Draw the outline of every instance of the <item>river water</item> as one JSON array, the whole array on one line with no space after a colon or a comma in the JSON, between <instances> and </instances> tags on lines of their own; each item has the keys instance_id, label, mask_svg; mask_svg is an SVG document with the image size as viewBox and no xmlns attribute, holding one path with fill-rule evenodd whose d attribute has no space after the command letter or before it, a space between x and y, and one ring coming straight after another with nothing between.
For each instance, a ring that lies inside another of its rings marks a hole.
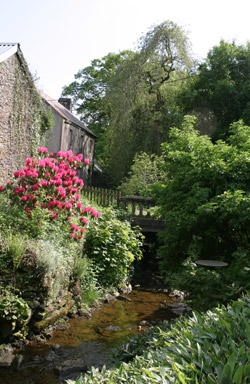
<instances>
[{"instance_id":1,"label":"river water","mask_svg":"<svg viewBox=\"0 0 250 384\"><path fill-rule=\"evenodd\" d=\"M58 384L65 383L65 379L75 379L79 376L80 372L86 372L92 366L100 367L107 364L111 349L122 343L127 336L141 332L146 328L162 320L167 320L173 317L170 311L166 308L164 304L174 302L166 294L158 291L142 289L135 289L131 293L124 295L131 301L119 300L111 301L102 305L100 308L94 311L90 319L82 318L70 319L67 325L67 329L55 329L52 334L52 337L44 342L30 344L23 349L17 352L17 355L11 367L4 367L0 368L0 384Z\"/></svg>"}]
</instances>

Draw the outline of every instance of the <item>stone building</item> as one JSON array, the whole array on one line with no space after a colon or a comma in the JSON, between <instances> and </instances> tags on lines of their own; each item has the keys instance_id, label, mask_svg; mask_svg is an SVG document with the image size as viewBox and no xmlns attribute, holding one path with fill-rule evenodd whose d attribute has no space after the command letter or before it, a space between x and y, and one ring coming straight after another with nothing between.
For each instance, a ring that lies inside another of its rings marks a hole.
<instances>
[{"instance_id":1,"label":"stone building","mask_svg":"<svg viewBox=\"0 0 250 384\"><path fill-rule=\"evenodd\" d=\"M53 127L46 133L46 146L49 151L56 153L60 150L65 151L72 150L74 154L78 154L82 153L83 158L88 158L92 166L85 167L79 170L79 177L86 181L91 178L92 168L94 164L94 154L96 135L87 128L84 123L74 116L71 111L71 99L67 98L60 98L58 101L54 100L43 92L39 90L39 93L46 104L48 109L52 112L54 123Z\"/></svg>"},{"instance_id":2,"label":"stone building","mask_svg":"<svg viewBox=\"0 0 250 384\"><path fill-rule=\"evenodd\" d=\"M94 149L96 136L78 119L72 113L68 108L69 99L61 99L62 105L42 92L37 90L33 79L18 43L0 43L0 185L6 183L12 176L14 172L24 166L26 158L34 154L39 146L47 146L50 151L56 153L60 150L66 151L70 149L76 154L82 153L85 158L89 158L91 164L94 164ZM79 171L80 176L86 180L91 173L92 166L89 166ZM67 108L64 106L67 102Z\"/></svg>"},{"instance_id":3,"label":"stone building","mask_svg":"<svg viewBox=\"0 0 250 384\"><path fill-rule=\"evenodd\" d=\"M12 177L13 172L25 164L25 159L32 153L32 146L39 142L40 133L40 128L42 125L42 121L45 116L45 110L42 102L37 92L34 82L20 48L19 44L13 43L0 43L0 185Z\"/></svg>"}]
</instances>

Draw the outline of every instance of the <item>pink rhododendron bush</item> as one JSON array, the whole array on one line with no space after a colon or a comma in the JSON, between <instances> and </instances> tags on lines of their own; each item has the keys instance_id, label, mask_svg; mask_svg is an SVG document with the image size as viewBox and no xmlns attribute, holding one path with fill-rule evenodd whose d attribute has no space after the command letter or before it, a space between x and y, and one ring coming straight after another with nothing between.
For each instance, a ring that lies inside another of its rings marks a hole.
<instances>
[{"instance_id":1,"label":"pink rhododendron bush","mask_svg":"<svg viewBox=\"0 0 250 384\"><path fill-rule=\"evenodd\" d=\"M72 239L81 239L85 231L85 227L88 221L87 216L99 217L99 213L95 211L92 207L84 207L81 201L81 191L84 185L83 180L77 176L77 168L90 164L88 159L82 159L82 154L75 156L71 150L65 152L59 151L56 156L48 152L47 148L41 147L38 150L39 157L26 158L26 166L21 170L14 172L14 180L7 183L5 187L0 187L0 191L7 192L11 205L15 205L23 209L27 218L33 225L40 226L44 225L46 221L59 223Z\"/></svg>"}]
</instances>

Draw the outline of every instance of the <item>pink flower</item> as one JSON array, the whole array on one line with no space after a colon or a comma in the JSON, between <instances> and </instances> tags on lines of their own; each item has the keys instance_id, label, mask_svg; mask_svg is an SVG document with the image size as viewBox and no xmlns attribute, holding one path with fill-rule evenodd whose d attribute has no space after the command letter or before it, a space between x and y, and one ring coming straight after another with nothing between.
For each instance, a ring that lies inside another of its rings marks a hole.
<instances>
[{"instance_id":1,"label":"pink flower","mask_svg":"<svg viewBox=\"0 0 250 384\"><path fill-rule=\"evenodd\" d=\"M18 176L20 175L18 171L16 171L15 173L14 171L14 176L16 177L20 177Z\"/></svg>"},{"instance_id":2,"label":"pink flower","mask_svg":"<svg viewBox=\"0 0 250 384\"><path fill-rule=\"evenodd\" d=\"M60 151L57 153L57 157L61 157L65 159L67 156L65 152L64 151Z\"/></svg>"},{"instance_id":3,"label":"pink flower","mask_svg":"<svg viewBox=\"0 0 250 384\"><path fill-rule=\"evenodd\" d=\"M28 197L25 195L24 194L21 198L22 201L27 201Z\"/></svg>"},{"instance_id":4,"label":"pink flower","mask_svg":"<svg viewBox=\"0 0 250 384\"><path fill-rule=\"evenodd\" d=\"M79 231L79 227L75 224L72 224L71 226L71 230L72 229L76 231Z\"/></svg>"},{"instance_id":5,"label":"pink flower","mask_svg":"<svg viewBox=\"0 0 250 384\"><path fill-rule=\"evenodd\" d=\"M32 158L27 158L26 161L26 165L31 165L32 163Z\"/></svg>"},{"instance_id":6,"label":"pink flower","mask_svg":"<svg viewBox=\"0 0 250 384\"><path fill-rule=\"evenodd\" d=\"M32 211L31 210L31 208L29 207L27 207L25 208L26 212Z\"/></svg>"},{"instance_id":7,"label":"pink flower","mask_svg":"<svg viewBox=\"0 0 250 384\"><path fill-rule=\"evenodd\" d=\"M43 147L39 147L41 148L38 148L38 152L40 153L44 153L48 152L47 148Z\"/></svg>"},{"instance_id":8,"label":"pink flower","mask_svg":"<svg viewBox=\"0 0 250 384\"><path fill-rule=\"evenodd\" d=\"M4 191L4 187L0 186L0 192Z\"/></svg>"},{"instance_id":9,"label":"pink flower","mask_svg":"<svg viewBox=\"0 0 250 384\"><path fill-rule=\"evenodd\" d=\"M68 216L68 220L72 220L72 216Z\"/></svg>"},{"instance_id":10,"label":"pink flower","mask_svg":"<svg viewBox=\"0 0 250 384\"><path fill-rule=\"evenodd\" d=\"M78 181L78 185L79 184L81 188L85 185L84 184L83 180L79 179Z\"/></svg>"},{"instance_id":11,"label":"pink flower","mask_svg":"<svg viewBox=\"0 0 250 384\"><path fill-rule=\"evenodd\" d=\"M52 218L54 221L57 217L57 214L55 214L57 213L53 214Z\"/></svg>"},{"instance_id":12,"label":"pink flower","mask_svg":"<svg viewBox=\"0 0 250 384\"><path fill-rule=\"evenodd\" d=\"M27 218L31 219L32 217L32 215L31 214L27 214Z\"/></svg>"},{"instance_id":13,"label":"pink flower","mask_svg":"<svg viewBox=\"0 0 250 384\"><path fill-rule=\"evenodd\" d=\"M43 186L47 186L48 182L47 180L42 180L41 185Z\"/></svg>"},{"instance_id":14,"label":"pink flower","mask_svg":"<svg viewBox=\"0 0 250 384\"><path fill-rule=\"evenodd\" d=\"M71 209L72 207L72 205L69 201L66 205L66 208Z\"/></svg>"},{"instance_id":15,"label":"pink flower","mask_svg":"<svg viewBox=\"0 0 250 384\"><path fill-rule=\"evenodd\" d=\"M80 199L80 195L78 194L76 194L75 197L78 202Z\"/></svg>"},{"instance_id":16,"label":"pink flower","mask_svg":"<svg viewBox=\"0 0 250 384\"><path fill-rule=\"evenodd\" d=\"M81 228L80 232L81 231L83 233L87 230L85 228Z\"/></svg>"},{"instance_id":17,"label":"pink flower","mask_svg":"<svg viewBox=\"0 0 250 384\"><path fill-rule=\"evenodd\" d=\"M77 203L77 208L81 209L82 207L82 203L80 202Z\"/></svg>"},{"instance_id":18,"label":"pink flower","mask_svg":"<svg viewBox=\"0 0 250 384\"><path fill-rule=\"evenodd\" d=\"M90 162L88 158L84 159L84 164L88 165Z\"/></svg>"},{"instance_id":19,"label":"pink flower","mask_svg":"<svg viewBox=\"0 0 250 384\"><path fill-rule=\"evenodd\" d=\"M44 160L39 160L39 167L44 168L46 167L46 164Z\"/></svg>"}]
</instances>

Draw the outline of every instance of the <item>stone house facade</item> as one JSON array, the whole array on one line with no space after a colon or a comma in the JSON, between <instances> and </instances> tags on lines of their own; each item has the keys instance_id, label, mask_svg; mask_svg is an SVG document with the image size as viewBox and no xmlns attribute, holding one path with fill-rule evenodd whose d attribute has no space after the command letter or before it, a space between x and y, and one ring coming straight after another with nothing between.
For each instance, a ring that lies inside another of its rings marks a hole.
<instances>
[{"instance_id":1,"label":"stone house facade","mask_svg":"<svg viewBox=\"0 0 250 384\"><path fill-rule=\"evenodd\" d=\"M74 154L82 154L84 158L88 158L92 166L89 166L79 169L78 174L85 182L91 179L92 170L94 163L94 154L96 135L87 128L84 123L74 116L71 111L71 99L65 98L60 98L58 101L54 100L43 92L39 91L40 95L45 102L48 110L52 113L54 124L46 135L46 146L50 152L56 153L60 150L66 152L71 149Z\"/></svg>"},{"instance_id":2,"label":"stone house facade","mask_svg":"<svg viewBox=\"0 0 250 384\"><path fill-rule=\"evenodd\" d=\"M31 154L33 145L38 141L39 143L40 128L45 111L43 105L35 87L34 82L20 48L19 44L8 44L0 43L0 184L9 180L12 176L14 171L21 167L25 164L25 159Z\"/></svg>"},{"instance_id":3,"label":"stone house facade","mask_svg":"<svg viewBox=\"0 0 250 384\"><path fill-rule=\"evenodd\" d=\"M70 149L76 154L82 153L85 158L89 158L90 162L94 165L94 149L96 136L78 119L64 106L37 89L27 64L21 51L19 43L0 43L0 186L12 178L14 171L24 167L26 158L35 154L38 146L47 146L50 151L56 153L60 150L66 151ZM87 177L91 174L92 167L90 166L79 171L80 176L86 181Z\"/></svg>"}]
</instances>

